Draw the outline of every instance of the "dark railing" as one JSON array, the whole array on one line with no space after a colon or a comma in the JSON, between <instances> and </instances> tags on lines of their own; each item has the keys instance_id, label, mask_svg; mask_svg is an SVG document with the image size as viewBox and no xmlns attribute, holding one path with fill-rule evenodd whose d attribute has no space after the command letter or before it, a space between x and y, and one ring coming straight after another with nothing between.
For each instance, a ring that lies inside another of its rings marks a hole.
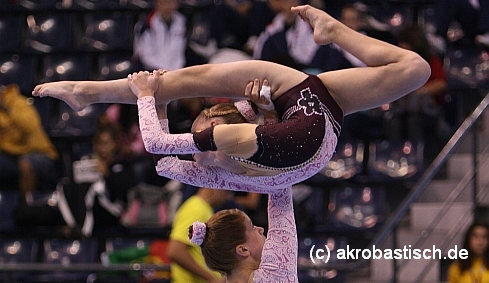
<instances>
[{"instance_id":1,"label":"dark railing","mask_svg":"<svg viewBox=\"0 0 489 283\"><path fill-rule=\"evenodd\" d=\"M145 271L149 270L152 271L170 271L170 265L142 264L138 263L124 264L112 264L106 265L99 263L73 263L69 264L47 263L2 263L0 266L0 272L32 271L37 272L53 271L57 270L69 272L80 271L98 272L107 271Z\"/></svg>"}]
</instances>

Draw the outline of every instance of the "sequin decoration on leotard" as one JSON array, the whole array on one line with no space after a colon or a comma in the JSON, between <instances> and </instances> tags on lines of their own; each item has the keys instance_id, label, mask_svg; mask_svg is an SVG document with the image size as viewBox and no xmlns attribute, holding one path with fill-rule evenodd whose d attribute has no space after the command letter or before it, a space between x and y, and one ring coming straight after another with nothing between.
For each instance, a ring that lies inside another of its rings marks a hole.
<instances>
[{"instance_id":1,"label":"sequin decoration on leotard","mask_svg":"<svg viewBox=\"0 0 489 283\"><path fill-rule=\"evenodd\" d=\"M282 122L259 126L256 130L258 150L252 157L246 159L242 158L231 157L235 160L270 170L295 170L314 160L323 142L327 120L331 121L335 134L340 135L342 113L338 105L333 101L328 92L320 80L316 77L311 76L300 84L283 94L274 101L277 110L282 117Z\"/></svg>"}]
</instances>

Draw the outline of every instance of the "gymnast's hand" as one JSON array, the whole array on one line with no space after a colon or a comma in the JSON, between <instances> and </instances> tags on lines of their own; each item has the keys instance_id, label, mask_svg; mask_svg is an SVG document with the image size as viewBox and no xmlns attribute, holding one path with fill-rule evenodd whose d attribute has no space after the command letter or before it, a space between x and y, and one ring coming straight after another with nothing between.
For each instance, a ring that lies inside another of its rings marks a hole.
<instances>
[{"instance_id":1,"label":"gymnast's hand","mask_svg":"<svg viewBox=\"0 0 489 283\"><path fill-rule=\"evenodd\" d=\"M275 107L271 98L271 89L268 80L265 79L260 89L260 79L256 79L252 82L248 83L245 89L245 96L257 106L259 110L263 115L265 119L278 120L278 114L275 109Z\"/></svg>"},{"instance_id":2,"label":"gymnast's hand","mask_svg":"<svg viewBox=\"0 0 489 283\"><path fill-rule=\"evenodd\" d=\"M245 89L245 96L251 101L255 104L261 109L274 108L273 101L272 103L271 97L270 88L268 80L264 80L262 85L260 89L260 79L256 79L253 81L248 83Z\"/></svg>"},{"instance_id":3,"label":"gymnast's hand","mask_svg":"<svg viewBox=\"0 0 489 283\"><path fill-rule=\"evenodd\" d=\"M154 96L155 92L157 91L159 82L160 76L162 72L161 70L154 70L151 74L147 71L142 71L128 75L128 83L130 88L135 95L139 98L146 96Z\"/></svg>"}]
</instances>

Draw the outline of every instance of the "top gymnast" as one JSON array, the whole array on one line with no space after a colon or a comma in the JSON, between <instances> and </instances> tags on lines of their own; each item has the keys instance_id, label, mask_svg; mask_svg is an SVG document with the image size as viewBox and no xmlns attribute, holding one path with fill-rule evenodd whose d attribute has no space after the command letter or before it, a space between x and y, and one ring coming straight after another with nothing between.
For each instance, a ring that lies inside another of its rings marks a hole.
<instances>
[{"instance_id":1,"label":"top gymnast","mask_svg":"<svg viewBox=\"0 0 489 283\"><path fill-rule=\"evenodd\" d=\"M191 161L180 161L177 157L167 156L160 159L157 165L158 174L197 186L217 187L226 189L266 193L298 183L314 175L325 166L333 154L339 135L343 116L354 112L373 108L393 101L417 89L426 82L430 74L429 64L415 53L366 36L350 29L326 13L308 5L291 8L313 27L315 43L322 45L333 42L365 63L367 67L332 71L313 76L288 67L265 61L244 61L220 64L199 65L168 72L161 76L159 71L136 74L137 82L133 78L108 81L65 81L48 83L36 86L33 92L34 96L50 96L63 100L75 110L80 110L92 103L137 103L139 108L141 128L148 151L155 154L190 154L217 150L229 156L240 165L237 170L227 170L219 166L201 166ZM171 100L183 98L208 96L244 98L243 90L254 78L270 80L271 98L282 122L259 126L251 123L219 125L191 133L175 135L169 134L165 111L159 110L158 117L155 112L155 104L164 106Z\"/></svg>"}]
</instances>

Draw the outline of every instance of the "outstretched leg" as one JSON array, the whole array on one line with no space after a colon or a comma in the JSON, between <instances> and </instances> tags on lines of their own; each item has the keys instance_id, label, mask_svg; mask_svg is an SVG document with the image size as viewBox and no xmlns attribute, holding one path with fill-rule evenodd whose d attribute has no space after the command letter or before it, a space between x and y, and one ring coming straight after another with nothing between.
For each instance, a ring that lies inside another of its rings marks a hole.
<instances>
[{"instance_id":1,"label":"outstretched leg","mask_svg":"<svg viewBox=\"0 0 489 283\"><path fill-rule=\"evenodd\" d=\"M336 101L342 108L345 115L359 111L377 107L397 99L421 87L430 76L430 66L422 57L415 53L373 38L364 35L349 28L323 11L307 5L291 8L313 27L315 41L320 44L334 43L366 64L365 68L353 68L323 73L318 75Z\"/></svg>"},{"instance_id":2,"label":"outstretched leg","mask_svg":"<svg viewBox=\"0 0 489 283\"><path fill-rule=\"evenodd\" d=\"M159 87L155 95L157 104L166 103L176 99L195 97L240 97L245 99L244 90L247 84L257 78L262 81L269 78L271 85L272 99L307 78L305 74L297 70L269 62L252 60L219 64L214 64L194 66L167 72L160 77ZM75 110L80 110L92 103L119 103L136 104L136 97L129 88L128 82L126 78L110 81L66 81L46 83L36 86L32 93L35 96L50 96L62 100Z\"/></svg>"},{"instance_id":3,"label":"outstretched leg","mask_svg":"<svg viewBox=\"0 0 489 283\"><path fill-rule=\"evenodd\" d=\"M121 103L136 104L136 98L127 86L127 79L118 79L120 80L104 81L64 81L45 83L37 86L33 89L32 95L41 97L50 96L61 100L68 104L74 110L79 111L83 109L87 106L93 103Z\"/></svg>"}]
</instances>

